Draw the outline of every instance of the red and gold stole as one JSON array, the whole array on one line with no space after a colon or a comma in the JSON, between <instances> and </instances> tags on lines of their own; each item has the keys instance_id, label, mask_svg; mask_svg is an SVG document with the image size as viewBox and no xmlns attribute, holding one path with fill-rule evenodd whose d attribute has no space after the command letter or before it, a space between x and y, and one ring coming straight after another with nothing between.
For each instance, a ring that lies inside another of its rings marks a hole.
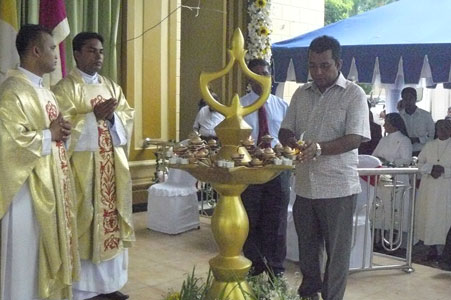
<instances>
[{"instance_id":1,"label":"red and gold stole","mask_svg":"<svg viewBox=\"0 0 451 300\"><path fill-rule=\"evenodd\" d=\"M114 152L112 140L109 128L107 123L104 119L97 122L98 132L99 156L99 163L96 165L100 167L99 177L100 181L100 198L97 204L98 212L102 213L103 219L102 229L99 233L103 235L103 252L111 251L116 252L120 246L120 233L116 200L116 181L114 161ZM100 95L90 100L92 107L107 100Z\"/></svg>"},{"instance_id":2,"label":"red and gold stole","mask_svg":"<svg viewBox=\"0 0 451 300\"><path fill-rule=\"evenodd\" d=\"M67 157L65 145L63 141L59 141L54 144L56 144L57 154L55 158L59 168L57 168L60 182L62 188L61 190L63 202L64 218L67 236L67 249L72 249L73 245L73 233L72 229L75 224L72 224L72 217L73 205L71 197L72 190L70 174L70 170L68 157ZM59 112L57 106L53 102L49 100L45 106L45 108L49 121L51 122L57 119ZM73 266L72 264L74 260L73 254L71 250L69 250L71 265L70 263L71 270Z\"/></svg>"}]
</instances>

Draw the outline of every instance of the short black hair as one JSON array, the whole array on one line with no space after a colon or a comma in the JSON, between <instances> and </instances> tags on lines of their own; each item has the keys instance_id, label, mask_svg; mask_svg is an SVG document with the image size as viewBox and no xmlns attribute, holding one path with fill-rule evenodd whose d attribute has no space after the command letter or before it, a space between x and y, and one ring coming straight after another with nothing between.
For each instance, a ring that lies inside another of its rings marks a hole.
<instances>
[{"instance_id":1,"label":"short black hair","mask_svg":"<svg viewBox=\"0 0 451 300\"><path fill-rule=\"evenodd\" d=\"M437 128L439 125L443 123L443 125L447 130L451 130L451 120L443 119L441 119L437 121L435 125L436 125L436 131L437 133Z\"/></svg>"},{"instance_id":2,"label":"short black hair","mask_svg":"<svg viewBox=\"0 0 451 300\"><path fill-rule=\"evenodd\" d=\"M334 38L330 36L324 35L314 39L310 44L309 48L309 52L322 53L328 50L332 50L332 58L337 62L340 60L341 56L341 46L339 42Z\"/></svg>"},{"instance_id":3,"label":"short black hair","mask_svg":"<svg viewBox=\"0 0 451 300\"><path fill-rule=\"evenodd\" d=\"M251 59L248 63L247 65L249 69L252 69L257 66L265 66L269 68L270 66L270 65L266 60L258 58L254 59Z\"/></svg>"},{"instance_id":4,"label":"short black hair","mask_svg":"<svg viewBox=\"0 0 451 300\"><path fill-rule=\"evenodd\" d=\"M81 51L82 48L86 41L91 39L95 39L99 40L103 45L104 41L104 38L99 33L93 32L79 32L74 38L72 42L72 45L73 51Z\"/></svg>"},{"instance_id":5,"label":"short black hair","mask_svg":"<svg viewBox=\"0 0 451 300\"><path fill-rule=\"evenodd\" d=\"M417 92L415 88L411 87L407 87L403 89L401 93L401 96L403 96L407 94L411 94L411 95L415 96L416 100L417 98Z\"/></svg>"},{"instance_id":6,"label":"short black hair","mask_svg":"<svg viewBox=\"0 0 451 300\"><path fill-rule=\"evenodd\" d=\"M402 134L408 137L408 135L404 120L402 118L399 113L390 113L385 116L385 120L387 123L387 121L393 126L399 130Z\"/></svg>"},{"instance_id":7,"label":"short black hair","mask_svg":"<svg viewBox=\"0 0 451 300\"><path fill-rule=\"evenodd\" d=\"M44 33L48 34L52 36L51 30L41 25L35 24L24 24L20 29L17 35L16 40L16 48L20 57L23 58L30 45L34 43L40 39L42 34Z\"/></svg>"}]
</instances>

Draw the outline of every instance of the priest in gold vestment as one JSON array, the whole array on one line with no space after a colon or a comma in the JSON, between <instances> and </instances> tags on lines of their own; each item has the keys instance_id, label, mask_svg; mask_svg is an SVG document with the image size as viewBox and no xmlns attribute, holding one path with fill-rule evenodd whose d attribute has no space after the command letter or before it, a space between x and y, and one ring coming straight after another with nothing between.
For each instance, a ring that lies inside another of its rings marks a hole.
<instances>
[{"instance_id":1,"label":"priest in gold vestment","mask_svg":"<svg viewBox=\"0 0 451 300\"><path fill-rule=\"evenodd\" d=\"M75 188L65 144L71 134L71 124L63 119L53 93L42 85L42 76L54 70L56 65L56 46L50 31L38 25L24 25L19 31L16 41L16 45L20 58L20 67L15 70L9 70L7 78L0 87L0 207L1 229L1 291L0 298L4 300L55 299L72 299L72 283L78 276L80 266L78 256L75 205Z\"/></svg>"},{"instance_id":2,"label":"priest in gold vestment","mask_svg":"<svg viewBox=\"0 0 451 300\"><path fill-rule=\"evenodd\" d=\"M73 40L74 55L77 66L67 77L59 82L53 89L66 118L70 120L73 126L69 151L76 184L77 197L79 246L81 261L81 269L80 282L74 284L74 299L87 299L100 294L109 299L126 299L129 297L119 292L127 280L128 255L127 249L135 239L132 221L132 200L131 179L128 165L127 150L130 141L133 116L133 110L128 104L121 89L115 82L99 74L103 61L103 39L99 34L90 32L81 32Z\"/></svg>"}]
</instances>

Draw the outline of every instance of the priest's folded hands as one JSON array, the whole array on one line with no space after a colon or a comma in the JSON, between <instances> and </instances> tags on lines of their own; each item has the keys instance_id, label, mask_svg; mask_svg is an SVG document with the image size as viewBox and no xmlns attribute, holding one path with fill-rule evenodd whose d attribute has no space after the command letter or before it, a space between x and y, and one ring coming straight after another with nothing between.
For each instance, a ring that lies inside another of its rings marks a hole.
<instances>
[{"instance_id":1,"label":"priest's folded hands","mask_svg":"<svg viewBox=\"0 0 451 300\"><path fill-rule=\"evenodd\" d=\"M72 126L70 122L65 120L60 113L57 118L50 123L50 127L49 129L51 133L52 141L67 141L71 133L71 130Z\"/></svg>"},{"instance_id":2,"label":"priest's folded hands","mask_svg":"<svg viewBox=\"0 0 451 300\"><path fill-rule=\"evenodd\" d=\"M97 120L111 120L113 119L113 115L118 105L118 103L117 99L111 98L105 101L101 102L100 102L94 106L94 113L95 115Z\"/></svg>"}]
</instances>

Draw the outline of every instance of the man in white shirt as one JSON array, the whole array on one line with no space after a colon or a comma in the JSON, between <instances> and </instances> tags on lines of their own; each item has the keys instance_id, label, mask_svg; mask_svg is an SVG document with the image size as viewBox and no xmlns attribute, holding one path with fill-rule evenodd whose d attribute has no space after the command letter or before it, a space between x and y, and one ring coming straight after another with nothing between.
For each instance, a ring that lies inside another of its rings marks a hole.
<instances>
[{"instance_id":1,"label":"man in white shirt","mask_svg":"<svg viewBox=\"0 0 451 300\"><path fill-rule=\"evenodd\" d=\"M286 171L267 183L251 185L243 192L242 197L243 203L249 218L249 234L243 248L244 255L251 260L253 265L251 274L256 275L266 271L279 277L284 271L283 264L286 254L287 209L289 201L289 180L290 172ZM274 147L278 142L278 132L288 106L285 101L274 95L270 95L263 106L264 111L260 112L256 111L243 118L253 129L251 134L256 144L260 144L259 137L266 134L270 134L274 138L270 146ZM261 93L261 88L258 83L251 81L251 91L240 99L242 106L248 106L255 102ZM261 59L254 59L249 62L248 66L250 70L259 75L270 76L269 64ZM265 113L268 132L261 132L261 113Z\"/></svg>"},{"instance_id":2,"label":"man in white shirt","mask_svg":"<svg viewBox=\"0 0 451 300\"><path fill-rule=\"evenodd\" d=\"M426 143L434 138L435 130L435 125L430 113L416 106L417 94L416 90L411 87L407 87L402 90L401 95L404 108L399 112L404 121L407 129L408 135L412 144L412 156L418 156L421 150Z\"/></svg>"},{"instance_id":3,"label":"man in white shirt","mask_svg":"<svg viewBox=\"0 0 451 300\"><path fill-rule=\"evenodd\" d=\"M320 291L323 300L339 300L343 299L346 286L352 241L353 215L355 208L357 195L361 190L357 168L358 160L357 149L362 141L368 141L370 137L368 106L365 93L359 86L344 78L340 71L342 64L340 56L341 48L337 40L328 36L321 36L312 41L309 48L308 66L313 82L305 84L295 92L280 130L279 137L282 144L300 148L296 141L302 136L306 139L298 159L302 162L296 164L296 200L293 207L293 215L299 242L300 269L303 275L302 283L298 291L302 299L317 300ZM327 255L327 265L324 277L321 276L321 258L324 245Z\"/></svg>"},{"instance_id":4,"label":"man in white shirt","mask_svg":"<svg viewBox=\"0 0 451 300\"><path fill-rule=\"evenodd\" d=\"M210 107L208 105L204 105L204 106L200 108L193 125L193 129L197 131L201 136L205 140L216 139L216 135L215 128L219 123L223 121L225 117L220 113L215 111ZM216 93L212 92L212 96L218 101L218 97Z\"/></svg>"},{"instance_id":5,"label":"man in white shirt","mask_svg":"<svg viewBox=\"0 0 451 300\"><path fill-rule=\"evenodd\" d=\"M79 249L81 261L81 272L80 281L74 284L74 300L87 299L100 294L108 299L123 300L129 297L118 291L127 283L128 257L127 250L135 239L132 221L132 199L131 180L126 152L131 139L131 129L134 111L128 104L120 86L107 77L99 75L103 62L103 37L96 32L83 32L76 35L73 41L74 55L77 67L53 88L65 116L70 119L73 125L73 133L69 150L76 183Z\"/></svg>"}]
</instances>

